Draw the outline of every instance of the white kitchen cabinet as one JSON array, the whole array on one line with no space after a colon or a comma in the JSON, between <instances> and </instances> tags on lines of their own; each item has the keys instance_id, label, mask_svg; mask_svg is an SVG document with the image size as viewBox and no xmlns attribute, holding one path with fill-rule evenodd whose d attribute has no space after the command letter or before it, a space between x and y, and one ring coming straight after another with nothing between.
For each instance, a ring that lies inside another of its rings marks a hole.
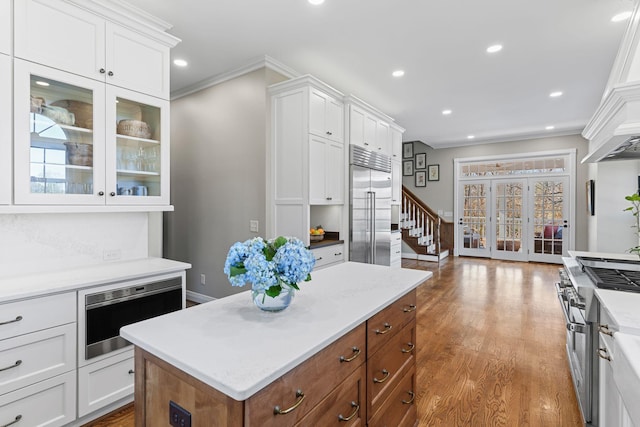
<instances>
[{"instance_id":1,"label":"white kitchen cabinet","mask_svg":"<svg viewBox=\"0 0 640 427\"><path fill-rule=\"evenodd\" d=\"M606 342L601 333L599 345L599 397L599 427L634 427L631 417L614 378L614 365L616 362L616 356L613 352L613 348Z\"/></svg>"},{"instance_id":2,"label":"white kitchen cabinet","mask_svg":"<svg viewBox=\"0 0 640 427\"><path fill-rule=\"evenodd\" d=\"M65 374L54 377L0 396L0 423L4 426L15 425L16 427L23 426L41 426L54 427L70 425L76 418L76 372L72 371Z\"/></svg>"},{"instance_id":3,"label":"white kitchen cabinet","mask_svg":"<svg viewBox=\"0 0 640 427\"><path fill-rule=\"evenodd\" d=\"M313 249L312 248L312 252L316 260L316 263L314 269L317 269L326 267L340 263L344 261L344 244L337 244L319 248Z\"/></svg>"},{"instance_id":4,"label":"white kitchen cabinet","mask_svg":"<svg viewBox=\"0 0 640 427\"><path fill-rule=\"evenodd\" d=\"M400 161L392 160L391 165L392 196L391 201L391 205L400 205L402 198L402 176L401 163Z\"/></svg>"},{"instance_id":5,"label":"white kitchen cabinet","mask_svg":"<svg viewBox=\"0 0 640 427\"><path fill-rule=\"evenodd\" d=\"M391 124L390 130L391 138L391 154L392 160L401 161L402 157L402 136L404 129L398 127Z\"/></svg>"},{"instance_id":6,"label":"white kitchen cabinet","mask_svg":"<svg viewBox=\"0 0 640 427\"><path fill-rule=\"evenodd\" d=\"M319 90L312 88L309 95L309 133L326 138L335 142L344 142L344 106L343 102Z\"/></svg>"},{"instance_id":7,"label":"white kitchen cabinet","mask_svg":"<svg viewBox=\"0 0 640 427\"><path fill-rule=\"evenodd\" d=\"M377 121L376 126L376 148L380 154L381 153L388 155L386 156L391 156L391 135L389 131L389 124L385 122L381 121Z\"/></svg>"},{"instance_id":8,"label":"white kitchen cabinet","mask_svg":"<svg viewBox=\"0 0 640 427\"><path fill-rule=\"evenodd\" d=\"M168 205L169 201L168 101L102 83L97 81L30 62L16 59L14 69L14 166L15 204L63 205Z\"/></svg>"},{"instance_id":9,"label":"white kitchen cabinet","mask_svg":"<svg viewBox=\"0 0 640 427\"><path fill-rule=\"evenodd\" d=\"M403 129L395 125L390 125L391 119L351 95L347 100L349 115L349 129L348 133L349 137L349 144L358 145L371 151L380 153L396 159L400 160L400 153L396 151L398 142L401 146L401 141Z\"/></svg>"},{"instance_id":10,"label":"white kitchen cabinet","mask_svg":"<svg viewBox=\"0 0 640 427\"><path fill-rule=\"evenodd\" d=\"M12 0L0 0L0 53L8 55L12 54L11 53L12 37L13 32L12 29L11 10Z\"/></svg>"},{"instance_id":11,"label":"white kitchen cabinet","mask_svg":"<svg viewBox=\"0 0 640 427\"><path fill-rule=\"evenodd\" d=\"M137 24L134 31L110 21L86 8L93 6L88 2L81 8L62 0L22 0L15 3L14 19L15 29L15 56L24 59L53 67L93 79L149 94L165 99L169 98L169 50L178 40L164 33L142 34L146 27ZM132 12L128 11L122 15L125 17ZM114 12L111 16L117 16Z\"/></svg>"},{"instance_id":12,"label":"white kitchen cabinet","mask_svg":"<svg viewBox=\"0 0 640 427\"><path fill-rule=\"evenodd\" d=\"M304 76L273 85L269 89L271 97L272 131L268 152L270 159L268 186L270 204L267 217L267 235L293 235L309 245L310 213L312 205L343 205L345 198L344 172L346 168L344 145L338 136L344 135L344 119L326 119L332 115L327 112L335 102L340 103L343 95L311 76ZM341 128L335 131L331 130L332 136L326 133L326 123L338 123ZM346 233L347 220L343 219L339 227L342 234ZM325 117L322 119L311 119L311 117Z\"/></svg>"},{"instance_id":13,"label":"white kitchen cabinet","mask_svg":"<svg viewBox=\"0 0 640 427\"><path fill-rule=\"evenodd\" d=\"M365 123L366 113L362 110L352 105L351 104L349 112L349 143L363 147L368 149L368 142L365 146Z\"/></svg>"},{"instance_id":14,"label":"white kitchen cabinet","mask_svg":"<svg viewBox=\"0 0 640 427\"><path fill-rule=\"evenodd\" d=\"M401 268L401 250L402 236L401 232L391 232L390 255L390 268Z\"/></svg>"},{"instance_id":15,"label":"white kitchen cabinet","mask_svg":"<svg viewBox=\"0 0 640 427\"><path fill-rule=\"evenodd\" d=\"M12 74L11 65L11 57L0 53L0 205L7 205L11 203L12 161L12 92L11 78ZM1 4L7 3L7 0L0 0ZM0 10L0 15L4 12Z\"/></svg>"},{"instance_id":16,"label":"white kitchen cabinet","mask_svg":"<svg viewBox=\"0 0 640 427\"><path fill-rule=\"evenodd\" d=\"M312 135L309 139L309 203L314 205L323 204L344 204L344 149L343 144L334 142Z\"/></svg>"},{"instance_id":17,"label":"white kitchen cabinet","mask_svg":"<svg viewBox=\"0 0 640 427\"><path fill-rule=\"evenodd\" d=\"M123 398L133 398L134 386L134 349L128 351L79 368L78 373L78 413L79 417L85 416Z\"/></svg>"}]
</instances>

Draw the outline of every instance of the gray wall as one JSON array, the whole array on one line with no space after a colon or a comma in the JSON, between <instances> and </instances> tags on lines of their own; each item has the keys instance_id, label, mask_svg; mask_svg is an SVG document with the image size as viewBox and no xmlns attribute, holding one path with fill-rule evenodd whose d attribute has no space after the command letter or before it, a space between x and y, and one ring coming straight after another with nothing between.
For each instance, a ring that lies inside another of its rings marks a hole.
<instances>
[{"instance_id":1,"label":"gray wall","mask_svg":"<svg viewBox=\"0 0 640 427\"><path fill-rule=\"evenodd\" d=\"M249 288L232 288L222 270L229 247L235 242L264 235L266 206L266 161L265 157L269 115L266 89L268 85L282 81L287 78L266 68L255 71L173 101L171 105L171 201L175 208L174 212L165 213L165 257L191 263L193 267L187 274L187 289L217 299ZM249 232L249 220L259 220L259 233ZM200 283L200 274L206 274L206 286Z\"/></svg>"},{"instance_id":2,"label":"gray wall","mask_svg":"<svg viewBox=\"0 0 640 427\"><path fill-rule=\"evenodd\" d=\"M403 176L403 184L423 200L428 206L437 211L441 210L445 213L454 211L454 158L462 158L537 152L573 148L577 148L577 178L576 185L577 189L576 200L576 250L587 250L588 245L586 204L584 186L588 176L588 165L580 164L580 160L588 153L588 142L579 135L565 136L487 144L452 148L434 149L420 142L414 143L414 153L427 153L427 164L440 164L440 181L428 181L426 187L415 187L414 176ZM453 221L453 217L443 217L448 221Z\"/></svg>"}]
</instances>

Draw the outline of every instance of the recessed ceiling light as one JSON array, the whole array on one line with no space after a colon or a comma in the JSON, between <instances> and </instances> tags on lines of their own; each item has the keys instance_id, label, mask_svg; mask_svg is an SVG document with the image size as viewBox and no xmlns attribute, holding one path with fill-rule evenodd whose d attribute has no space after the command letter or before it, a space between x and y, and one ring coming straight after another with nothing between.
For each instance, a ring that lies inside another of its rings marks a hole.
<instances>
[{"instance_id":1,"label":"recessed ceiling light","mask_svg":"<svg viewBox=\"0 0 640 427\"><path fill-rule=\"evenodd\" d=\"M452 114L452 110L448 109L446 109L442 111L443 116L444 115L448 115Z\"/></svg>"},{"instance_id":2,"label":"recessed ceiling light","mask_svg":"<svg viewBox=\"0 0 640 427\"><path fill-rule=\"evenodd\" d=\"M46 87L51 85L47 82L43 81L36 81L35 83L38 85Z\"/></svg>"},{"instance_id":3,"label":"recessed ceiling light","mask_svg":"<svg viewBox=\"0 0 640 427\"><path fill-rule=\"evenodd\" d=\"M309 3L313 5L321 5L326 0L308 0Z\"/></svg>"},{"instance_id":4,"label":"recessed ceiling light","mask_svg":"<svg viewBox=\"0 0 640 427\"><path fill-rule=\"evenodd\" d=\"M553 98L562 96L563 94L563 92L561 91L554 91L549 94L549 96Z\"/></svg>"},{"instance_id":5,"label":"recessed ceiling light","mask_svg":"<svg viewBox=\"0 0 640 427\"><path fill-rule=\"evenodd\" d=\"M487 53L495 53L501 51L503 48L504 47L500 44L496 44L491 46L490 46L486 49Z\"/></svg>"},{"instance_id":6,"label":"recessed ceiling light","mask_svg":"<svg viewBox=\"0 0 640 427\"><path fill-rule=\"evenodd\" d=\"M630 18L632 14L632 12L630 11L626 11L621 13L620 13L612 17L611 20L613 22L619 22L624 21Z\"/></svg>"},{"instance_id":7,"label":"recessed ceiling light","mask_svg":"<svg viewBox=\"0 0 640 427\"><path fill-rule=\"evenodd\" d=\"M467 139L471 139L470 140L475 138L475 136L473 135L469 135L468 134Z\"/></svg>"},{"instance_id":8,"label":"recessed ceiling light","mask_svg":"<svg viewBox=\"0 0 640 427\"><path fill-rule=\"evenodd\" d=\"M546 126L545 129L548 130L552 130L556 127L554 126Z\"/></svg>"},{"instance_id":9,"label":"recessed ceiling light","mask_svg":"<svg viewBox=\"0 0 640 427\"><path fill-rule=\"evenodd\" d=\"M182 67L186 67L188 64L189 63L185 60L181 59L176 59L172 62L177 66Z\"/></svg>"},{"instance_id":10,"label":"recessed ceiling light","mask_svg":"<svg viewBox=\"0 0 640 427\"><path fill-rule=\"evenodd\" d=\"M395 77L400 77L404 76L405 73L404 70L395 70L397 71L393 71L392 75Z\"/></svg>"}]
</instances>

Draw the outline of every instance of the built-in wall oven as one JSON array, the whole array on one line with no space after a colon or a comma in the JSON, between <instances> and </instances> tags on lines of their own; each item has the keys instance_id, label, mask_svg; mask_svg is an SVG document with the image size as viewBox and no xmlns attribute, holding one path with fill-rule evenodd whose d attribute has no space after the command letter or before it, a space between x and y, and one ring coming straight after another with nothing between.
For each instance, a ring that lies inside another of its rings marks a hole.
<instances>
[{"instance_id":1,"label":"built-in wall oven","mask_svg":"<svg viewBox=\"0 0 640 427\"><path fill-rule=\"evenodd\" d=\"M175 275L161 276L126 282L80 291L78 300L79 308L79 363L83 365L89 363L99 356L108 355L131 344L119 335L120 327L182 309L185 304L183 275Z\"/></svg>"}]
</instances>

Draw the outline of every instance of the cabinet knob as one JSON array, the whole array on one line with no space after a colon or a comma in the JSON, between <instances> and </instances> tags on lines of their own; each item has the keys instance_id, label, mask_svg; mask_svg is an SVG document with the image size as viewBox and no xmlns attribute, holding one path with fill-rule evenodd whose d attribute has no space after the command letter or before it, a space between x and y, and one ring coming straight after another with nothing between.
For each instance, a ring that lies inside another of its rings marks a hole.
<instances>
[{"instance_id":1,"label":"cabinet knob","mask_svg":"<svg viewBox=\"0 0 640 427\"><path fill-rule=\"evenodd\" d=\"M98 194L100 196L104 196L105 192L104 194L104 191L99 191Z\"/></svg>"},{"instance_id":2,"label":"cabinet knob","mask_svg":"<svg viewBox=\"0 0 640 427\"><path fill-rule=\"evenodd\" d=\"M364 145L367 146L370 144L366 142L365 143L364 141Z\"/></svg>"},{"instance_id":3,"label":"cabinet knob","mask_svg":"<svg viewBox=\"0 0 640 427\"><path fill-rule=\"evenodd\" d=\"M111 71L110 70L107 74L109 75L107 76L114 76L114 73Z\"/></svg>"},{"instance_id":4,"label":"cabinet knob","mask_svg":"<svg viewBox=\"0 0 640 427\"><path fill-rule=\"evenodd\" d=\"M114 197L116 194L115 192L110 192L110 196Z\"/></svg>"},{"instance_id":5,"label":"cabinet knob","mask_svg":"<svg viewBox=\"0 0 640 427\"><path fill-rule=\"evenodd\" d=\"M332 201L332 197L327 197L326 200L330 201L331 199Z\"/></svg>"},{"instance_id":6,"label":"cabinet knob","mask_svg":"<svg viewBox=\"0 0 640 427\"><path fill-rule=\"evenodd\" d=\"M99 72L102 74L105 74L106 70L104 68L100 68Z\"/></svg>"}]
</instances>

